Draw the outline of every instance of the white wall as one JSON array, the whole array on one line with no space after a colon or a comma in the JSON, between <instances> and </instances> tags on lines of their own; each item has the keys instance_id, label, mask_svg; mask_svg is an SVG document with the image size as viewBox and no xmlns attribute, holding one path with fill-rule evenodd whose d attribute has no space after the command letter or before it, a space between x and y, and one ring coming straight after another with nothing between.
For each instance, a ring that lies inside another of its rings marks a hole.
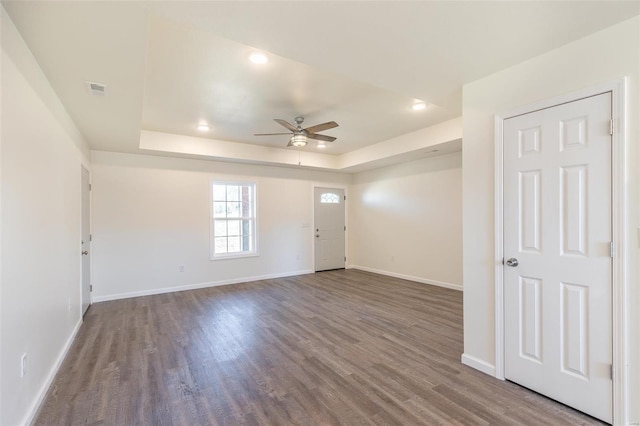
<instances>
[{"instance_id":1,"label":"white wall","mask_svg":"<svg viewBox=\"0 0 640 426\"><path fill-rule=\"evenodd\" d=\"M639 194L640 190L640 162L638 144L640 133L638 118L640 114L640 17L629 20L498 73L464 86L463 95L463 219L464 317L465 355L489 367L495 366L494 298L494 114L506 112L510 109L617 79L625 76L629 77L627 118L628 132L626 147L628 162L628 214L630 225L627 239L629 272L632 350L632 388L629 421L640 422L640 309L639 241L637 228L640 224Z\"/></svg>"},{"instance_id":2,"label":"white wall","mask_svg":"<svg viewBox=\"0 0 640 426\"><path fill-rule=\"evenodd\" d=\"M434 284L462 289L462 213L461 152L417 160L402 164L356 174L350 189L349 203L350 235L349 260L350 266Z\"/></svg>"},{"instance_id":3,"label":"white wall","mask_svg":"<svg viewBox=\"0 0 640 426\"><path fill-rule=\"evenodd\" d=\"M80 168L89 150L4 10L0 6L2 51L1 62L1 146L0 163L1 183L0 262L2 266L0 278L0 390L0 425L22 424L30 419L81 321L80 304ZM25 351L28 355L27 375L20 379L20 358ZM66 307L70 299L71 311Z\"/></svg>"},{"instance_id":4,"label":"white wall","mask_svg":"<svg viewBox=\"0 0 640 426\"><path fill-rule=\"evenodd\" d=\"M103 300L253 279L259 277L282 276L312 271L313 229L313 184L346 188L351 179L349 175L321 172L295 168L286 168L101 152L93 151L92 156L92 226L93 242L92 279L94 300ZM209 256L210 208L210 178L257 182L258 238L260 256L212 261ZM179 272L179 265L184 265L185 272Z\"/></svg>"}]
</instances>

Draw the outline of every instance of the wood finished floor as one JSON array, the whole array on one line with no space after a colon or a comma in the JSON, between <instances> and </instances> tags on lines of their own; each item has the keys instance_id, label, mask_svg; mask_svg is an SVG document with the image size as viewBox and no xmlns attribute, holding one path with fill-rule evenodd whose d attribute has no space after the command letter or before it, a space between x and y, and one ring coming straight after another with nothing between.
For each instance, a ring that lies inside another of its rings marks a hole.
<instances>
[{"instance_id":1,"label":"wood finished floor","mask_svg":"<svg viewBox=\"0 0 640 426\"><path fill-rule=\"evenodd\" d=\"M353 425L368 424L429 425L523 425L601 424L592 418L511 383L499 381L459 363L463 347L462 318L462 296L460 292L353 270L343 270L265 281L100 303L91 306L83 325L46 398L35 423L41 425L246 425Z\"/></svg>"}]
</instances>

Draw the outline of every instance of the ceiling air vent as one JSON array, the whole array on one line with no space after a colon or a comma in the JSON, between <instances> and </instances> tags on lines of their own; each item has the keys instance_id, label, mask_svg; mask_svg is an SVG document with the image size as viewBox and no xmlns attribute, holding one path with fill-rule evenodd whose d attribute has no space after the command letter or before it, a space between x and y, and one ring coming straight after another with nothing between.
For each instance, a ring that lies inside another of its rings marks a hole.
<instances>
[{"instance_id":1,"label":"ceiling air vent","mask_svg":"<svg viewBox=\"0 0 640 426\"><path fill-rule=\"evenodd\" d=\"M106 94L106 85L101 83L91 82L87 81L86 83L88 90L91 95L100 96L105 96Z\"/></svg>"}]
</instances>

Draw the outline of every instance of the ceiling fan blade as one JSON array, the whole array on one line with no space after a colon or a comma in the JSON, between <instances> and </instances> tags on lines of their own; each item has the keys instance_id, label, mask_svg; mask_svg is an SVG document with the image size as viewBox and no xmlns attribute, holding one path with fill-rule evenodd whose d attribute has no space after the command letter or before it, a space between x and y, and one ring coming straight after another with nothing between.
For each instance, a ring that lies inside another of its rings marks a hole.
<instances>
[{"instance_id":1,"label":"ceiling fan blade","mask_svg":"<svg viewBox=\"0 0 640 426\"><path fill-rule=\"evenodd\" d=\"M318 134L308 133L307 136L308 138L318 140L329 142L332 142L336 140L337 138L335 137Z\"/></svg>"},{"instance_id":2,"label":"ceiling fan blade","mask_svg":"<svg viewBox=\"0 0 640 426\"><path fill-rule=\"evenodd\" d=\"M291 135L291 133L289 132L287 133L264 133L254 134L254 136L262 136L279 135Z\"/></svg>"},{"instance_id":3,"label":"ceiling fan blade","mask_svg":"<svg viewBox=\"0 0 640 426\"><path fill-rule=\"evenodd\" d=\"M274 121L275 121L284 127L292 131L293 132L297 131L297 127L289 123L285 120L281 119L274 119Z\"/></svg>"},{"instance_id":4,"label":"ceiling fan blade","mask_svg":"<svg viewBox=\"0 0 640 426\"><path fill-rule=\"evenodd\" d=\"M305 129L304 130L311 134L322 131L338 127L337 123L333 121L329 121L331 122L328 122L312 126Z\"/></svg>"},{"instance_id":5,"label":"ceiling fan blade","mask_svg":"<svg viewBox=\"0 0 640 426\"><path fill-rule=\"evenodd\" d=\"M293 145L291 141L291 139L287 145L287 147L292 147Z\"/></svg>"}]
</instances>

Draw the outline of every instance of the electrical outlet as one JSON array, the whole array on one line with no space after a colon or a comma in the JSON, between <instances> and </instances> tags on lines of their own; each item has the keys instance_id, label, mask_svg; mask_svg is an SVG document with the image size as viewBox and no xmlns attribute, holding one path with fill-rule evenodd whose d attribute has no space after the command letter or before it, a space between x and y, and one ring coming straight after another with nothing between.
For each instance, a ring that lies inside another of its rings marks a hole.
<instances>
[{"instance_id":1,"label":"electrical outlet","mask_svg":"<svg viewBox=\"0 0 640 426\"><path fill-rule=\"evenodd\" d=\"M21 364L20 377L22 378L26 375L27 371L27 353L23 353L23 354L21 357Z\"/></svg>"},{"instance_id":2,"label":"electrical outlet","mask_svg":"<svg viewBox=\"0 0 640 426\"><path fill-rule=\"evenodd\" d=\"M185 272L185 268L184 265L180 265L179 268L179 272Z\"/></svg>"}]
</instances>

